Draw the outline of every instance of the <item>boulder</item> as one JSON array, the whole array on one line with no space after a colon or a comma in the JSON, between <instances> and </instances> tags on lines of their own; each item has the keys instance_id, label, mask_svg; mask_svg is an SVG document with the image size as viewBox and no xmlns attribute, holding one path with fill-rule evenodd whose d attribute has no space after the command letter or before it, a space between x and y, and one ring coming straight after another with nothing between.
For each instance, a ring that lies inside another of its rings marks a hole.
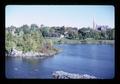
<instances>
[{"instance_id":1,"label":"boulder","mask_svg":"<svg viewBox=\"0 0 120 84\"><path fill-rule=\"evenodd\" d=\"M14 48L10 51L12 52L7 53L6 51L6 56L17 57L43 57L52 56L56 54L54 51L54 53L50 52L52 53L44 53L38 52L40 53L36 52L32 52L32 51L24 53L21 51L19 51Z\"/></svg>"},{"instance_id":2,"label":"boulder","mask_svg":"<svg viewBox=\"0 0 120 84\"><path fill-rule=\"evenodd\" d=\"M11 52L10 51L10 56L15 56L13 57L22 56L22 51L19 51L13 48Z\"/></svg>"},{"instance_id":3,"label":"boulder","mask_svg":"<svg viewBox=\"0 0 120 84\"><path fill-rule=\"evenodd\" d=\"M81 75L79 74L70 73L62 71L57 71L52 74L55 79L98 79L94 76L93 76L86 74Z\"/></svg>"}]
</instances>

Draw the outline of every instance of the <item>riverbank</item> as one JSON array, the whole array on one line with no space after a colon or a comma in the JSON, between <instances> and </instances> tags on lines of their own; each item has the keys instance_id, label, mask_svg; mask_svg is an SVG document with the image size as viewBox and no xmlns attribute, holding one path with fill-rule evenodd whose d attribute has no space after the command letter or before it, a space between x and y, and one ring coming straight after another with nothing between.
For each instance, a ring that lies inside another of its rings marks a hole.
<instances>
[{"instance_id":1,"label":"riverbank","mask_svg":"<svg viewBox=\"0 0 120 84\"><path fill-rule=\"evenodd\" d=\"M114 46L115 41L113 40L102 40L88 39L82 40L76 39L72 40L74 39L69 39L63 38L59 39L61 38L50 37L45 39L50 39L54 42L52 43L59 44L113 44Z\"/></svg>"},{"instance_id":2,"label":"riverbank","mask_svg":"<svg viewBox=\"0 0 120 84\"><path fill-rule=\"evenodd\" d=\"M19 50L14 49L10 52L4 53L7 55L5 56L14 57L22 57L26 58L33 57L46 57L53 56L59 52L59 50L57 49L53 49L43 53L41 52L35 52L29 51L31 52L26 52L24 53L23 51L19 51Z\"/></svg>"}]
</instances>

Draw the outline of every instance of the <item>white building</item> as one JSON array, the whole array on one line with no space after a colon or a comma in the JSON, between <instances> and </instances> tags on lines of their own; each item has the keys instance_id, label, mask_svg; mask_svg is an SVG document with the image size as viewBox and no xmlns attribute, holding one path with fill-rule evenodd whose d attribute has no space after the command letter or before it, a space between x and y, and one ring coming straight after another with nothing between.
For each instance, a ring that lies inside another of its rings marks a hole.
<instances>
[{"instance_id":1,"label":"white building","mask_svg":"<svg viewBox=\"0 0 120 84\"><path fill-rule=\"evenodd\" d=\"M63 36L61 33L60 38L64 38L64 34Z\"/></svg>"}]
</instances>

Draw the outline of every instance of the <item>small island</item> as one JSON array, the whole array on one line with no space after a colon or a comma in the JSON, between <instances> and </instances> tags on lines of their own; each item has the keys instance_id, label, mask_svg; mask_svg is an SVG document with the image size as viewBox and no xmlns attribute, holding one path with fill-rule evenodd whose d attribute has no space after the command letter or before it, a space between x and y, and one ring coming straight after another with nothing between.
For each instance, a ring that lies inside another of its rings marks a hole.
<instances>
[{"instance_id":1,"label":"small island","mask_svg":"<svg viewBox=\"0 0 120 84\"><path fill-rule=\"evenodd\" d=\"M52 40L48 39L45 39L42 34L40 29L37 27L35 26L37 25L32 24L31 27L26 26L28 25L23 25L22 27L18 28L12 26L6 29L6 41L5 39L6 46L6 50L5 52L6 56L15 57L44 57L53 56L58 53L59 50L56 48L54 48Z\"/></svg>"}]
</instances>

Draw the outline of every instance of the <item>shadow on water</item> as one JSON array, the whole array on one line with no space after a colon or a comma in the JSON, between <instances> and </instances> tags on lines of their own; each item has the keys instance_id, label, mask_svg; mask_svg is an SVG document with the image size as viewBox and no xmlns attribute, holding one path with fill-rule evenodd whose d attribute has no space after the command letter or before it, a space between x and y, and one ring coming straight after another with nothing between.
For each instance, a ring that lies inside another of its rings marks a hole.
<instances>
[{"instance_id":1,"label":"shadow on water","mask_svg":"<svg viewBox=\"0 0 120 84\"><path fill-rule=\"evenodd\" d=\"M22 58L22 60L24 63L35 64L33 65L38 64L39 64L39 63L44 61L47 57L30 57L28 58Z\"/></svg>"}]
</instances>

